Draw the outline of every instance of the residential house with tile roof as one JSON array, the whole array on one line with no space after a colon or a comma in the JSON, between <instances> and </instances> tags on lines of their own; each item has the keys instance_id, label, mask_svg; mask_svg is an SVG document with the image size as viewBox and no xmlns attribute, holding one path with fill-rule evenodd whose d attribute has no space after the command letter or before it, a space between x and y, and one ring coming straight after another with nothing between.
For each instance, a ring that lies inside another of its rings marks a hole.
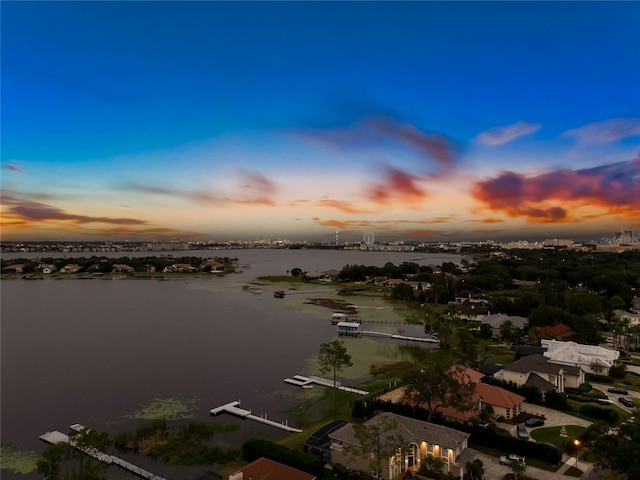
<instances>
[{"instance_id":1,"label":"residential house with tile roof","mask_svg":"<svg viewBox=\"0 0 640 480\"><path fill-rule=\"evenodd\" d=\"M512 382L518 385L531 385L530 379L531 375L536 375L553 386L554 390L560 393L564 392L566 387L576 388L585 382L585 372L579 367L571 365L563 365L551 362L549 358L539 354L533 354L521 358L510 364L503 367L503 381ZM535 381L539 383L536 378Z\"/></svg>"},{"instance_id":2,"label":"residential house with tile roof","mask_svg":"<svg viewBox=\"0 0 640 480\"><path fill-rule=\"evenodd\" d=\"M329 434L331 441L331 464L343 464L352 470L364 472L368 474L377 474L379 479L388 480L409 472L416 473L428 457L440 458L444 465L443 471L456 477L462 478L468 444L469 434L447 427L403 416L388 412L384 412L365 422L364 426L382 426L391 422L395 427L382 440L381 451L394 452L389 458L381 459L381 471L376 473L372 469L372 452L361 451L361 442L356 438L353 424L348 424Z\"/></svg>"},{"instance_id":3,"label":"residential house with tile roof","mask_svg":"<svg viewBox=\"0 0 640 480\"><path fill-rule=\"evenodd\" d=\"M575 337L575 332L568 326L562 323L558 323L558 324L550 326L545 326L537 327L537 331L541 339L549 339L561 341L566 341L570 340Z\"/></svg>"},{"instance_id":4,"label":"residential house with tile roof","mask_svg":"<svg viewBox=\"0 0 640 480\"><path fill-rule=\"evenodd\" d=\"M511 316L503 314L489 314L480 320L482 324L487 324L490 326L493 338L501 338L501 326L508 321L515 327L523 331L528 325L529 321L527 318L519 316Z\"/></svg>"},{"instance_id":5,"label":"residential house with tile roof","mask_svg":"<svg viewBox=\"0 0 640 480\"><path fill-rule=\"evenodd\" d=\"M620 352L614 349L593 345L580 344L572 341L541 340L541 346L546 348L546 351L542 354L555 364L568 365L579 367L586 373L603 374L607 374L609 370L620 356Z\"/></svg>"},{"instance_id":6,"label":"residential house with tile roof","mask_svg":"<svg viewBox=\"0 0 640 480\"><path fill-rule=\"evenodd\" d=\"M262 457L228 476L225 480L314 480L318 477L314 475L263 457Z\"/></svg>"}]
</instances>

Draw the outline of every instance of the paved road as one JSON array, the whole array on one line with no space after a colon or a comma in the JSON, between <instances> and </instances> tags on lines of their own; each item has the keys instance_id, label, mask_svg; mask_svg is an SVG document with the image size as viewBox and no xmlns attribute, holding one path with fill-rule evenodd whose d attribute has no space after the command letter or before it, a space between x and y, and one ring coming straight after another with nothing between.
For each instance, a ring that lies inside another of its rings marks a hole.
<instances>
[{"instance_id":1,"label":"paved road","mask_svg":"<svg viewBox=\"0 0 640 480\"><path fill-rule=\"evenodd\" d=\"M630 398L637 404L635 405L640 405L640 393L628 389L628 395L622 395L608 392L608 389L611 388L611 385L597 384L593 383L592 387L601 391L607 395L607 399L629 413L634 409L625 406L619 403L619 397L624 396Z\"/></svg>"}]
</instances>

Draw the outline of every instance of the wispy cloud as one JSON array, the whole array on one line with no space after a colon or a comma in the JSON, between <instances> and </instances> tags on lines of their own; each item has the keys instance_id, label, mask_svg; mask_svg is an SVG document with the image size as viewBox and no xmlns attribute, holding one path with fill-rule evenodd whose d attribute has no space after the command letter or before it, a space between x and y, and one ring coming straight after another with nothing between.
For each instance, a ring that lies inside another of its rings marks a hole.
<instances>
[{"instance_id":1,"label":"wispy cloud","mask_svg":"<svg viewBox=\"0 0 640 480\"><path fill-rule=\"evenodd\" d=\"M290 131L293 135L330 146L343 149L363 149L374 148L378 150L386 148L403 148L411 150L417 154L430 166L437 165L436 171L450 170L457 159L456 150L456 144L442 133L425 131L412 124L399 122L387 116L376 116L370 115L349 126L337 128L296 130Z\"/></svg>"},{"instance_id":2,"label":"wispy cloud","mask_svg":"<svg viewBox=\"0 0 640 480\"><path fill-rule=\"evenodd\" d=\"M275 183L263 175L246 171L241 171L236 191L242 195L234 196L225 195L221 194L217 195L209 191L198 189L182 189L140 184L128 184L121 187L125 190L140 193L166 196L189 201L194 203L206 205L240 204L242 205L253 204L260 205L275 206L276 202L269 196L276 192L277 188Z\"/></svg>"},{"instance_id":3,"label":"wispy cloud","mask_svg":"<svg viewBox=\"0 0 640 480\"><path fill-rule=\"evenodd\" d=\"M335 209L340 211L344 213L353 214L372 213L356 205L356 202L353 202L328 198L323 198L316 203L317 206L322 207L326 207Z\"/></svg>"},{"instance_id":4,"label":"wispy cloud","mask_svg":"<svg viewBox=\"0 0 640 480\"><path fill-rule=\"evenodd\" d=\"M277 189L275 183L263 175L258 173L243 171L241 173L243 177L241 188L244 190L251 192L255 191L261 194L271 194L275 193Z\"/></svg>"},{"instance_id":5,"label":"wispy cloud","mask_svg":"<svg viewBox=\"0 0 640 480\"><path fill-rule=\"evenodd\" d=\"M615 118L600 122L592 123L564 132L562 136L576 139L579 143L592 145L610 143L618 141L628 137L640 135L640 119L636 118Z\"/></svg>"},{"instance_id":6,"label":"wispy cloud","mask_svg":"<svg viewBox=\"0 0 640 480\"><path fill-rule=\"evenodd\" d=\"M494 128L483 132L477 135L474 139L479 143L489 146L498 146L512 141L520 137L532 134L536 132L541 128L541 124L520 121L507 126Z\"/></svg>"},{"instance_id":7,"label":"wispy cloud","mask_svg":"<svg viewBox=\"0 0 640 480\"><path fill-rule=\"evenodd\" d=\"M471 194L492 210L502 212L512 217L523 217L534 223L572 222L580 220L571 214L573 208L583 206L603 209L608 212L640 218L640 165L634 160L579 170L557 170L531 176L505 171L495 178L476 183Z\"/></svg>"},{"instance_id":8,"label":"wispy cloud","mask_svg":"<svg viewBox=\"0 0 640 480\"><path fill-rule=\"evenodd\" d=\"M14 221L37 222L67 222L73 224L102 223L120 225L145 225L150 223L144 220L129 218L99 217L89 216L70 213L56 207L38 202L18 199L12 196L2 195L2 202L7 211L3 214Z\"/></svg>"},{"instance_id":9,"label":"wispy cloud","mask_svg":"<svg viewBox=\"0 0 640 480\"><path fill-rule=\"evenodd\" d=\"M10 162L5 165L2 168L9 171L17 173L24 173L23 169L20 167L18 163L14 162Z\"/></svg>"}]
</instances>

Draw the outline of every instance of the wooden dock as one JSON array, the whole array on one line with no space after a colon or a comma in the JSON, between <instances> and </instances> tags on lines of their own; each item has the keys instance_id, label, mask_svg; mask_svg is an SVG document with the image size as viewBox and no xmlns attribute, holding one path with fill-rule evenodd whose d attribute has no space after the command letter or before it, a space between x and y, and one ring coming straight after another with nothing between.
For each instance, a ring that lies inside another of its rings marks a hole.
<instances>
[{"instance_id":1,"label":"wooden dock","mask_svg":"<svg viewBox=\"0 0 640 480\"><path fill-rule=\"evenodd\" d=\"M325 386L334 388L334 381L317 376L310 376L306 377L301 375L296 375L291 378L284 379L284 382L304 388L314 384ZM335 387L340 390L361 395L368 395L369 392L350 387L345 386L338 382L337 381Z\"/></svg>"},{"instance_id":2,"label":"wooden dock","mask_svg":"<svg viewBox=\"0 0 640 480\"><path fill-rule=\"evenodd\" d=\"M383 337L388 338L399 340L403 340L421 342L439 344L439 339L432 337L419 337L407 336L396 334L392 334L383 332L363 330L358 330L358 334L365 336Z\"/></svg>"},{"instance_id":3,"label":"wooden dock","mask_svg":"<svg viewBox=\"0 0 640 480\"><path fill-rule=\"evenodd\" d=\"M139 476L149 480L165 480L165 479L128 462L116 456L107 454L96 449L82 448L78 446L70 439L68 435L58 431L54 431L43 434L38 438L50 444L61 443L67 443L86 454L96 459L109 465L116 465L129 471ZM75 431L81 431L87 428L79 424L73 424L70 428Z\"/></svg>"},{"instance_id":4,"label":"wooden dock","mask_svg":"<svg viewBox=\"0 0 640 480\"><path fill-rule=\"evenodd\" d=\"M239 407L241 401L234 401L212 409L209 411L214 416L220 413L228 413L237 416L241 418L255 421L287 431L292 432L302 432L302 430L288 425L287 422L281 423L267 419L266 414L263 416L252 415L251 410L247 410Z\"/></svg>"}]
</instances>

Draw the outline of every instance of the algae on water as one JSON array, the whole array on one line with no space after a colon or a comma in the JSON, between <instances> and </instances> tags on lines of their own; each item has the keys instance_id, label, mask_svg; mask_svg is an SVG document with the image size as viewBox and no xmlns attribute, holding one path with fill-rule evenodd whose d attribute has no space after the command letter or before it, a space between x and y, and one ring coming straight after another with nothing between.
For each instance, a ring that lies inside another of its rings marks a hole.
<instances>
[{"instance_id":1,"label":"algae on water","mask_svg":"<svg viewBox=\"0 0 640 480\"><path fill-rule=\"evenodd\" d=\"M12 448L0 447L0 469L5 470L9 470L15 473L28 474L37 470L37 463L40 457L36 452L27 450L28 451L23 451Z\"/></svg>"},{"instance_id":2,"label":"algae on water","mask_svg":"<svg viewBox=\"0 0 640 480\"><path fill-rule=\"evenodd\" d=\"M178 420L195 418L191 412L197 405L199 399L185 399L178 397L171 397L173 398L156 399L149 404L138 410L132 414L126 416L129 418L151 420Z\"/></svg>"}]
</instances>

